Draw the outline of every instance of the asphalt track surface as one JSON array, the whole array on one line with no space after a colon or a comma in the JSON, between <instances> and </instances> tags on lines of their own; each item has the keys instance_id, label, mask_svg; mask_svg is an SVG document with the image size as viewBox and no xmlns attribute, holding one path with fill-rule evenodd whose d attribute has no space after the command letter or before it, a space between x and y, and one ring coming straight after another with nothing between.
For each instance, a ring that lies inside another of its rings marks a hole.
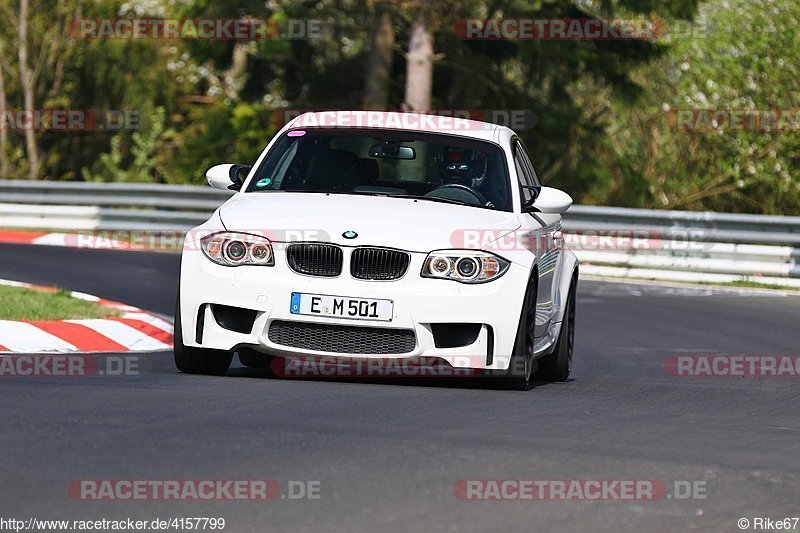
<instances>
[{"instance_id":1,"label":"asphalt track surface","mask_svg":"<svg viewBox=\"0 0 800 533\"><path fill-rule=\"evenodd\" d=\"M702 288L675 288L584 280L579 287L575 366L569 383L538 385L526 392L484 390L465 380L443 383L297 380L270 379L235 364L226 378L178 374L169 352L146 355L141 375L121 377L0 379L3 420L0 436L0 517L59 519L225 517L227 531L738 531L738 518L800 516L800 398L797 378L707 378L671 376L663 367L670 355L737 354L798 355L800 297ZM177 254L83 251L44 247L4 245L0 247L0 277L81 290L169 315L173 309L179 261ZM78 479L273 479L285 486L290 479L320 481L320 499L258 502L76 501L67 497L67 482ZM706 499L643 501L462 501L454 496L453 484L462 479L639 480L698 481L706 487Z\"/></svg>"}]
</instances>

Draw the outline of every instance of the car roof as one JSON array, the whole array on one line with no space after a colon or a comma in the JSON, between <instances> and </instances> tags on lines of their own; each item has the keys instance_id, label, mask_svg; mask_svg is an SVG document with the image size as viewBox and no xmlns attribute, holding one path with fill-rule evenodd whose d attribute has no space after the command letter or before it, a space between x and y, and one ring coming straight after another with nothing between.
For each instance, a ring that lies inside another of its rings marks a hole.
<instances>
[{"instance_id":1,"label":"car roof","mask_svg":"<svg viewBox=\"0 0 800 533\"><path fill-rule=\"evenodd\" d=\"M421 131L453 135L496 142L502 137L513 135L513 131L506 127L495 124L441 114L437 115L415 112L397 112L354 110L308 112L298 116L288 123L285 129L328 128L336 128L359 129L364 128Z\"/></svg>"}]
</instances>

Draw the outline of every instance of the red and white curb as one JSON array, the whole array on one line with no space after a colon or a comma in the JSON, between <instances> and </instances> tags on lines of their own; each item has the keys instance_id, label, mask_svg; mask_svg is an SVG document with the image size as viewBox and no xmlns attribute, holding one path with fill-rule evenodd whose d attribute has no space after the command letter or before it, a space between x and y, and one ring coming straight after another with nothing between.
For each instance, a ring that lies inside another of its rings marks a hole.
<instances>
[{"instance_id":1,"label":"red and white curb","mask_svg":"<svg viewBox=\"0 0 800 533\"><path fill-rule=\"evenodd\" d=\"M70 292L71 297L93 302L122 311L121 316L109 318L49 321L16 321L0 320L0 353L80 353L103 352L159 351L172 349L173 339L173 324L153 314L135 307L99 298L95 296L79 292ZM7 280L0 280L0 285L22 287L37 290L53 292L55 288L35 285Z\"/></svg>"},{"instance_id":2,"label":"red and white curb","mask_svg":"<svg viewBox=\"0 0 800 533\"><path fill-rule=\"evenodd\" d=\"M74 233L51 233L9 230L0 230L0 243L39 245L86 249L95 249L140 251L147 250L144 246L129 242L101 236L85 235Z\"/></svg>"}]
</instances>

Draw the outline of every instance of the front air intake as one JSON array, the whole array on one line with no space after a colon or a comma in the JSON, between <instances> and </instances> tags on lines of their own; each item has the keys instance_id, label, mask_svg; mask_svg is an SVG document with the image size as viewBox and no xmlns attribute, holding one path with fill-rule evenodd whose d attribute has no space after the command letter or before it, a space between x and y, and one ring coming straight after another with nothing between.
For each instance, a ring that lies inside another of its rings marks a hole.
<instances>
[{"instance_id":1,"label":"front air intake","mask_svg":"<svg viewBox=\"0 0 800 533\"><path fill-rule=\"evenodd\" d=\"M270 325L268 333L269 340L276 344L299 349L342 354L404 354L414 351L416 344L416 337L413 330L375 327L363 327L275 320Z\"/></svg>"}]
</instances>

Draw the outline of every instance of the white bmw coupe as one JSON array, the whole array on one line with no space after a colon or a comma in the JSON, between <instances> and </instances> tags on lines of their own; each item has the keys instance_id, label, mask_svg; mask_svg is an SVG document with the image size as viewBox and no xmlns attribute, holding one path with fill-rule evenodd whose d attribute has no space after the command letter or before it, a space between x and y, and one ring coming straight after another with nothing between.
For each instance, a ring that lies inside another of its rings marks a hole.
<instances>
[{"instance_id":1,"label":"white bmw coupe","mask_svg":"<svg viewBox=\"0 0 800 533\"><path fill-rule=\"evenodd\" d=\"M293 119L271 140L253 166L220 164L206 172L212 187L237 191L207 222L186 234L175 318L174 358L178 370L189 373L226 374L235 351L243 365L268 369L272 362L314 357L367 360L426 360L457 369L469 369L509 388L526 389L531 381L565 381L570 374L573 355L578 262L564 244L560 217L573 203L567 193L541 185L527 150L516 134L506 127L469 120L415 114L362 111L308 113Z\"/></svg>"}]
</instances>

